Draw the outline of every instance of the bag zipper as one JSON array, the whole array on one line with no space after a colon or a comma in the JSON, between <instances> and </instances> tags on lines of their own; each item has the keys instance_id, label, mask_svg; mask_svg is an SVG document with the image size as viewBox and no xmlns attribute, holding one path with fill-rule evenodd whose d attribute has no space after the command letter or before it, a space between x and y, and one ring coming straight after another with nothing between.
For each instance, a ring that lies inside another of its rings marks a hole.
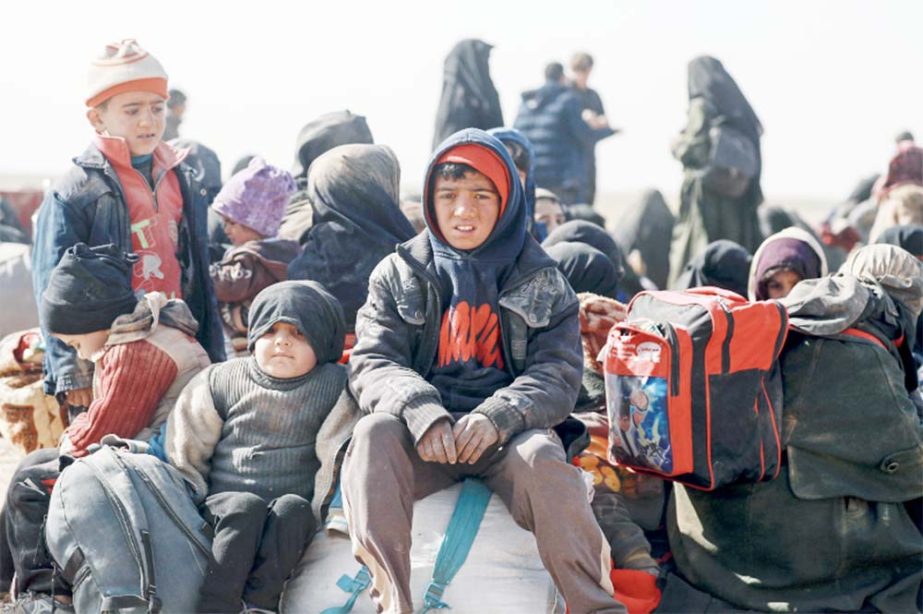
<instances>
[{"instance_id":1,"label":"bag zipper","mask_svg":"<svg viewBox=\"0 0 923 614\"><path fill-rule=\"evenodd\" d=\"M777 477L781 470L781 457L783 449L782 442L776 417L776 413L770 395L766 389L764 381L761 380L760 384L762 392L769 408L769 417L772 428L776 451L776 469L773 475L773 479Z\"/></svg>"},{"instance_id":2,"label":"bag zipper","mask_svg":"<svg viewBox=\"0 0 923 614\"><path fill-rule=\"evenodd\" d=\"M128 514L123 505L100 474L98 470L91 465L88 465L100 484L116 514L117 518L128 543L129 549L141 573L143 586L147 585L147 574L141 552L137 548L134 532L128 519ZM114 461L119 465L121 469L127 468L117 457L113 451L112 453Z\"/></svg>"},{"instance_id":3,"label":"bag zipper","mask_svg":"<svg viewBox=\"0 0 923 614\"><path fill-rule=\"evenodd\" d=\"M181 520L175 511L164 498L162 493L156 488L151 478L141 471L135 472L142 480L153 494L160 505L172 520L187 536L206 557L210 555L210 550L201 544L194 532Z\"/></svg>"},{"instance_id":4,"label":"bag zipper","mask_svg":"<svg viewBox=\"0 0 923 614\"><path fill-rule=\"evenodd\" d=\"M141 530L140 533L142 545L144 552L147 567L150 571L150 576L145 591L145 598L148 602L149 606L148 612L159 612L160 608L157 596L154 557L151 541L151 536L149 530Z\"/></svg>"},{"instance_id":5,"label":"bag zipper","mask_svg":"<svg viewBox=\"0 0 923 614\"><path fill-rule=\"evenodd\" d=\"M716 302L724 312L726 316L727 326L725 339L722 344L722 366L721 364L722 373L730 373L730 349L731 341L735 326L733 317L730 309L728 308L723 299L719 298Z\"/></svg>"},{"instance_id":6,"label":"bag zipper","mask_svg":"<svg viewBox=\"0 0 923 614\"><path fill-rule=\"evenodd\" d=\"M765 447L765 443L761 432L759 432L759 448L760 468L761 470L760 475L757 481L761 481L764 479L766 472ZM759 409L759 398L754 400L754 412L758 431L760 430L761 422L761 415ZM762 389L759 393L762 394ZM761 388L762 388L762 382L761 383Z\"/></svg>"},{"instance_id":7,"label":"bag zipper","mask_svg":"<svg viewBox=\"0 0 923 614\"><path fill-rule=\"evenodd\" d=\"M671 396L676 397L680 395L679 384L680 372L679 349L679 344L677 335L674 327L670 322L665 322L661 325L666 329L666 340L672 349L670 358L671 362L670 366L671 378Z\"/></svg>"}]
</instances>

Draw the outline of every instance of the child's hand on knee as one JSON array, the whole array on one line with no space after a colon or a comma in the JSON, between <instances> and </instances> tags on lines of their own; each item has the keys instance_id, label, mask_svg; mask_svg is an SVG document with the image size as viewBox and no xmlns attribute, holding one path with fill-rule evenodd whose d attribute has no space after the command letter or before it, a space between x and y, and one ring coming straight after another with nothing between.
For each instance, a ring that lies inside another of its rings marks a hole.
<instances>
[{"instance_id":1,"label":"child's hand on knee","mask_svg":"<svg viewBox=\"0 0 923 614\"><path fill-rule=\"evenodd\" d=\"M485 450L499 441L499 433L489 418L481 414L469 414L462 417L455 425L453 432L456 448L458 452L458 462L472 464L477 462Z\"/></svg>"},{"instance_id":2,"label":"child's hand on knee","mask_svg":"<svg viewBox=\"0 0 923 614\"><path fill-rule=\"evenodd\" d=\"M86 387L88 388L73 389L66 391L66 400L69 405L74 406L78 406L88 408L93 400L92 388Z\"/></svg>"},{"instance_id":3,"label":"child's hand on knee","mask_svg":"<svg viewBox=\"0 0 923 614\"><path fill-rule=\"evenodd\" d=\"M457 460L456 448L451 421L447 419L440 419L431 425L418 442L416 448L421 458L425 461L446 464L454 464Z\"/></svg>"}]
</instances>

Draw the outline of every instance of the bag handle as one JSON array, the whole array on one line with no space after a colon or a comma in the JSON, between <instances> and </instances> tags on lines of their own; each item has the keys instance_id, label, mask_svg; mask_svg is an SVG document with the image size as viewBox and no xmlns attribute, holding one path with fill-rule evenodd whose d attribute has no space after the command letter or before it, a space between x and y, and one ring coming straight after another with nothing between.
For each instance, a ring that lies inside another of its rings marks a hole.
<instances>
[{"instance_id":1,"label":"bag handle","mask_svg":"<svg viewBox=\"0 0 923 614\"><path fill-rule=\"evenodd\" d=\"M437 555L432 579L424 595L424 606L421 614L425 614L435 609L445 609L451 607L441 599L444 591L465 562L472 545L476 537L492 493L488 487L479 479L467 478L464 482L454 510Z\"/></svg>"},{"instance_id":2,"label":"bag handle","mask_svg":"<svg viewBox=\"0 0 923 614\"><path fill-rule=\"evenodd\" d=\"M371 585L371 578L370 573L367 567L363 565L353 578L344 574L337 582L337 587L350 594L344 606L333 607L324 609L320 614L348 614L353 608L360 594Z\"/></svg>"},{"instance_id":3,"label":"bag handle","mask_svg":"<svg viewBox=\"0 0 923 614\"><path fill-rule=\"evenodd\" d=\"M857 328L849 328L841 332L844 335L864 340L879 346L887 351L888 348L883 341L876 336L870 333Z\"/></svg>"},{"instance_id":4,"label":"bag handle","mask_svg":"<svg viewBox=\"0 0 923 614\"><path fill-rule=\"evenodd\" d=\"M432 610L450 608L442 599L443 593L464 563L477 534L492 493L480 479L466 478L464 482L436 558L433 575L424 595L424 606L420 614L426 614ZM367 567L363 565L353 578L344 574L337 582L337 586L350 595L344 605L325 609L320 614L349 614L355 605L359 595L371 585L371 576Z\"/></svg>"},{"instance_id":5,"label":"bag handle","mask_svg":"<svg viewBox=\"0 0 923 614\"><path fill-rule=\"evenodd\" d=\"M103 446L89 457L93 462L87 464L96 476L117 516L128 539L140 545L140 552L132 553L137 563L141 581L142 595L133 597L141 599L149 612L159 612L162 604L156 594L152 544L146 515L143 506L136 496L125 502L111 489L113 485L119 486L118 492L135 493L135 486L128 472L128 468L120 458L117 449L109 446ZM112 599L127 599L131 596L117 596ZM113 606L108 609L117 609L124 606ZM103 612L107 610L104 600Z\"/></svg>"}]
</instances>

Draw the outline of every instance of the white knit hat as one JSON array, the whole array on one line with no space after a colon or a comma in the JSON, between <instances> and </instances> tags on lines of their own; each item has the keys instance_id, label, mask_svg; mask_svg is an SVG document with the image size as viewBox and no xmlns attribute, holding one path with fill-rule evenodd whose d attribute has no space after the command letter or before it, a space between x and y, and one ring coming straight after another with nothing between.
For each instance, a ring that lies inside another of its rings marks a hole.
<instances>
[{"instance_id":1,"label":"white knit hat","mask_svg":"<svg viewBox=\"0 0 923 614\"><path fill-rule=\"evenodd\" d=\"M133 91L143 91L157 94L166 99L168 96L167 75L159 61L147 52L133 39L126 39L118 43L112 43L106 46L102 56L93 61L88 72L86 106L92 108L118 94Z\"/></svg>"}]
</instances>

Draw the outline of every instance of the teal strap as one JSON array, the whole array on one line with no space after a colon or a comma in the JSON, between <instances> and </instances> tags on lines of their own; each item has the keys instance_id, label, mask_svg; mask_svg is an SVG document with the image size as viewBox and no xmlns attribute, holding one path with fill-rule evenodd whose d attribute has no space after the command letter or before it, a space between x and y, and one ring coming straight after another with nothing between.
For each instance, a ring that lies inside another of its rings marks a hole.
<instances>
[{"instance_id":1,"label":"teal strap","mask_svg":"<svg viewBox=\"0 0 923 614\"><path fill-rule=\"evenodd\" d=\"M432 610L450 608L442 599L444 591L465 562L477 534L492 493L480 479L468 478L464 482L451 518L440 546L435 563L433 576L424 596L424 606L421 614L426 614Z\"/></svg>"},{"instance_id":2,"label":"teal strap","mask_svg":"<svg viewBox=\"0 0 923 614\"><path fill-rule=\"evenodd\" d=\"M343 506L342 501L342 496L340 484L338 483L335 490L334 495L329 505L329 508L337 508L342 509Z\"/></svg>"},{"instance_id":3,"label":"teal strap","mask_svg":"<svg viewBox=\"0 0 923 614\"><path fill-rule=\"evenodd\" d=\"M349 594L349 598L343 606L328 608L322 611L321 614L348 614L354 606L359 596L371 583L370 571L363 565L353 578L345 574L337 581L337 585L340 589Z\"/></svg>"}]
</instances>

